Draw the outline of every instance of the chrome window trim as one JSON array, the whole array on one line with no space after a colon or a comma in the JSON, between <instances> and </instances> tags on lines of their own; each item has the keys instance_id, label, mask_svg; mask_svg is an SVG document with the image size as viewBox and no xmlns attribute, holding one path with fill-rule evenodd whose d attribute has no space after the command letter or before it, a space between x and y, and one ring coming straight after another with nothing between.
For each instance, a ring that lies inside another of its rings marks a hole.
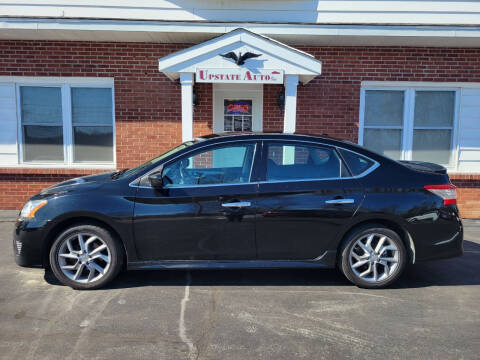
<instances>
[{"instance_id":1,"label":"chrome window trim","mask_svg":"<svg viewBox=\"0 0 480 360\"><path fill-rule=\"evenodd\" d=\"M353 153L357 155L365 158L373 162L373 165L358 175L350 177L353 178L357 178L357 179L365 176L369 174L379 167L380 163L376 161L365 155L358 153L358 152L340 147L336 147L337 151L339 149ZM345 164L348 168L348 165L339 151L339 154L343 161L345 161Z\"/></svg>"},{"instance_id":2,"label":"chrome window trim","mask_svg":"<svg viewBox=\"0 0 480 360\"><path fill-rule=\"evenodd\" d=\"M182 189L195 188L214 187L225 186L246 185L254 185L259 183L257 182L244 182L240 183L232 183L212 184L206 184L186 185L180 186L170 187L167 189ZM130 185L131 187L140 188L145 188L150 189L153 187L149 186L144 186Z\"/></svg>"},{"instance_id":3,"label":"chrome window trim","mask_svg":"<svg viewBox=\"0 0 480 360\"><path fill-rule=\"evenodd\" d=\"M195 149L191 149L185 153L176 156L167 162L171 162L180 157L195 151L212 146L237 142L255 142L255 148L253 160L255 161L255 156L259 142L271 141L288 142L305 143L330 147L336 150L341 149L356 154L373 162L373 165L362 173L356 176L344 177L322 178L297 179L295 180L275 180L239 183L221 184L205 184L191 185L175 187L170 187L175 189L204 187L213 186L229 186L253 184L296 182L304 182L308 181L312 182L336 180L348 180L361 178L371 173L379 167L380 163L367 156L346 148L339 146L315 141L290 139L268 138L263 139L243 139L227 140L211 145L207 144ZM129 183L129 187L151 189L151 186L140 186L135 184L136 182L140 182L143 177L155 172L165 164L161 164L143 175L135 179ZM254 161L252 163L251 173L253 170ZM344 161L342 156L340 161Z\"/></svg>"}]
</instances>

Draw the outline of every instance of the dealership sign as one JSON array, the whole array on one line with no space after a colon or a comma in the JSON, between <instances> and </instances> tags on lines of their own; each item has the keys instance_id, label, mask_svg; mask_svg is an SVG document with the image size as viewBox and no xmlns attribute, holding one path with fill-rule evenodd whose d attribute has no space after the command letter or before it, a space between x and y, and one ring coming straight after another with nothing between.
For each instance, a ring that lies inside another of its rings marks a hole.
<instances>
[{"instance_id":1,"label":"dealership sign","mask_svg":"<svg viewBox=\"0 0 480 360\"><path fill-rule=\"evenodd\" d=\"M271 69L257 69L253 70L245 68L226 69L224 68L196 68L196 82L221 83L255 83L278 84L283 84L283 70Z\"/></svg>"}]
</instances>

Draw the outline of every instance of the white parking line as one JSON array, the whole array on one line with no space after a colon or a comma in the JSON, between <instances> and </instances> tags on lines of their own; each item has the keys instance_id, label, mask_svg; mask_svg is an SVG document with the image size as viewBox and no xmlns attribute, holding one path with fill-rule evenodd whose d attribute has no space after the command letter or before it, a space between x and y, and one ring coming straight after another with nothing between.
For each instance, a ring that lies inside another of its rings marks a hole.
<instances>
[{"instance_id":1,"label":"white parking line","mask_svg":"<svg viewBox=\"0 0 480 360\"><path fill-rule=\"evenodd\" d=\"M182 341L188 346L189 351L187 359L192 360L197 359L198 351L194 343L188 338L186 334L185 321L185 313L186 305L189 300L190 287L191 281L191 275L189 271L186 274L187 281L186 283L184 296L181 301L181 305L179 323L179 335Z\"/></svg>"}]
</instances>

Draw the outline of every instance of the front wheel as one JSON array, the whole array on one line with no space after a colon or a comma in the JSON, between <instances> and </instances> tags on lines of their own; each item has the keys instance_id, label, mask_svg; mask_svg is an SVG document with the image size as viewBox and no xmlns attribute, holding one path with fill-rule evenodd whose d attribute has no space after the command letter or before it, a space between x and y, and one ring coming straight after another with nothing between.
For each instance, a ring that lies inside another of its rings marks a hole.
<instances>
[{"instance_id":1,"label":"front wheel","mask_svg":"<svg viewBox=\"0 0 480 360\"><path fill-rule=\"evenodd\" d=\"M118 273L122 266L123 255L119 244L107 230L99 226L88 224L80 224L69 228L59 235L52 245L49 258L51 267L55 275L60 282L75 289L96 289L102 287L112 280Z\"/></svg>"},{"instance_id":2,"label":"front wheel","mask_svg":"<svg viewBox=\"0 0 480 360\"><path fill-rule=\"evenodd\" d=\"M367 288L380 288L388 286L398 279L406 266L407 256L406 248L398 234L390 229L379 225L374 225L361 228L351 234L345 239L340 254L340 264L343 274L353 283L360 287Z\"/></svg>"}]
</instances>

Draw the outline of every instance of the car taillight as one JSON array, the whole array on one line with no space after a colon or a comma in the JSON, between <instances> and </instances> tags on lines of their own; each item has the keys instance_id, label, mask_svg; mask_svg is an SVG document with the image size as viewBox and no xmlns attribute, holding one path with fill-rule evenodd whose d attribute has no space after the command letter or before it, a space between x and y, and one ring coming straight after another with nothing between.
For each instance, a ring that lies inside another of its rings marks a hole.
<instances>
[{"instance_id":1,"label":"car taillight","mask_svg":"<svg viewBox=\"0 0 480 360\"><path fill-rule=\"evenodd\" d=\"M454 185L450 184L445 184L443 185L428 185L424 186L425 189L433 193L438 196L439 196L443 199L444 205L449 205L456 204L456 200L457 196L456 192L456 188Z\"/></svg>"}]
</instances>

